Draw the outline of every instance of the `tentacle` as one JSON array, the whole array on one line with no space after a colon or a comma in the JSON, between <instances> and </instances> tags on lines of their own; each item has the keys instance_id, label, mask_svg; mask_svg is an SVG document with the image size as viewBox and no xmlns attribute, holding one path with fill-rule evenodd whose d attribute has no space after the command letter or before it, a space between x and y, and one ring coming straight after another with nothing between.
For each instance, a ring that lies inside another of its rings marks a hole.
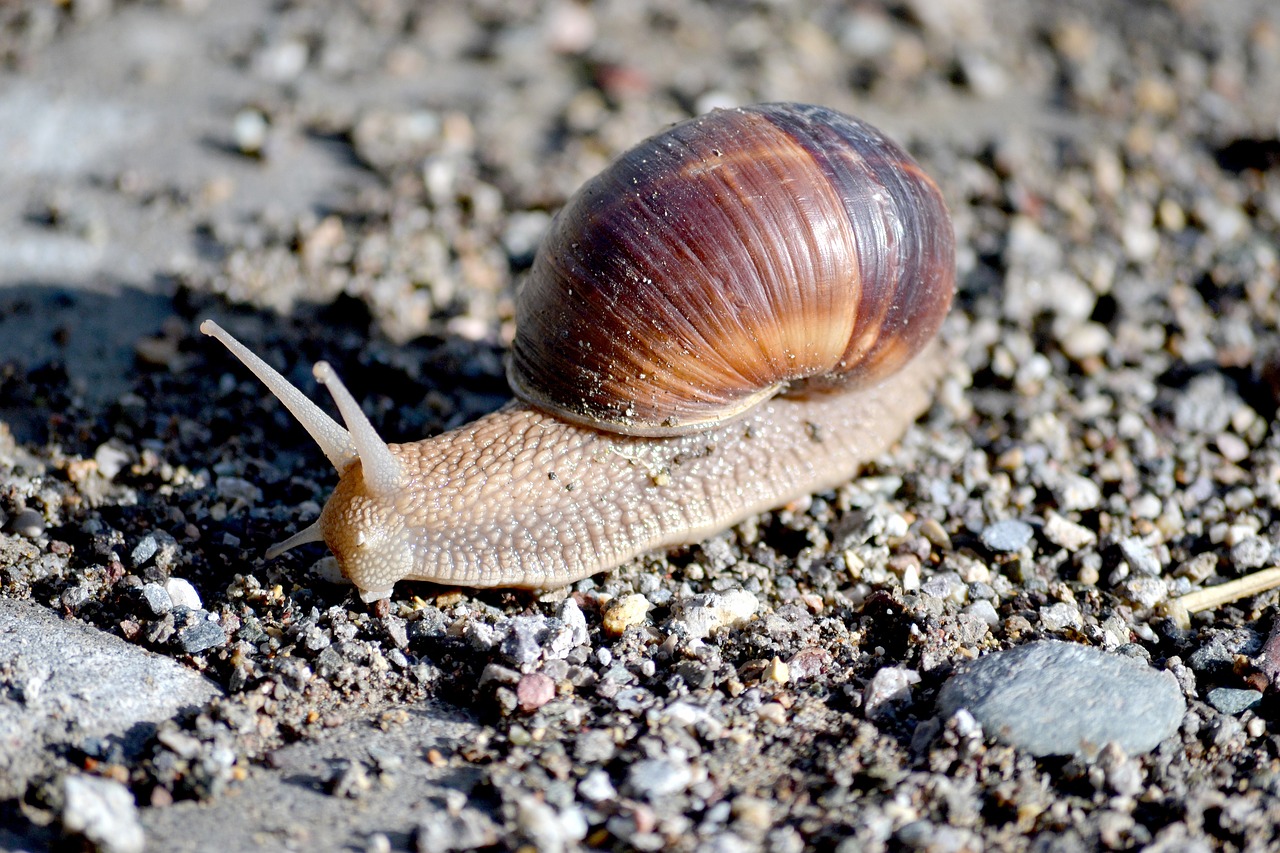
<instances>
[{"instance_id":1,"label":"tentacle","mask_svg":"<svg viewBox=\"0 0 1280 853\"><path fill-rule=\"evenodd\" d=\"M403 488L403 474L400 464L383 441L329 364L323 361L316 364L313 370L314 377L329 389L346 425L362 465L363 480L368 494L377 497L388 497Z\"/></svg>"},{"instance_id":2,"label":"tentacle","mask_svg":"<svg viewBox=\"0 0 1280 853\"><path fill-rule=\"evenodd\" d=\"M326 414L283 376L218 325L211 320L204 320L200 326L201 332L214 337L222 343L261 380L271 393L279 399L310 435L340 474L357 458L357 448L349 432Z\"/></svg>"}]
</instances>

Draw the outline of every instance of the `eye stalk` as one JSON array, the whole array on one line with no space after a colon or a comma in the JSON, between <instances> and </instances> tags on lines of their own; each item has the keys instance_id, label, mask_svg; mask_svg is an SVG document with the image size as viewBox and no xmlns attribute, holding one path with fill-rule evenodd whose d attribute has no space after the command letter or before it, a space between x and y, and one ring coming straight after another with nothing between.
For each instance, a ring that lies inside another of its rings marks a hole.
<instances>
[{"instance_id":1,"label":"eye stalk","mask_svg":"<svg viewBox=\"0 0 1280 853\"><path fill-rule=\"evenodd\" d=\"M390 505L404 484L403 468L388 445L383 441L331 366L322 360L313 367L313 374L330 392L347 427L339 425L283 376L213 321L205 320L200 327L202 332L219 340L267 386L315 440L345 482L355 477L360 481L350 496L381 505ZM335 498L352 490L338 489L318 521L266 550L266 559L273 559L299 545L325 540L338 556L346 577L354 576L348 566L356 558L343 555L369 551L370 534L359 524L371 517L386 517L388 513L370 513L368 504L361 513L349 508L330 510ZM376 591L367 601L389 596L392 580L385 589ZM337 522L338 515L346 520L347 528ZM380 563L404 561L379 559ZM335 539L339 540L342 550L335 546ZM340 532L351 529L352 536Z\"/></svg>"}]
</instances>

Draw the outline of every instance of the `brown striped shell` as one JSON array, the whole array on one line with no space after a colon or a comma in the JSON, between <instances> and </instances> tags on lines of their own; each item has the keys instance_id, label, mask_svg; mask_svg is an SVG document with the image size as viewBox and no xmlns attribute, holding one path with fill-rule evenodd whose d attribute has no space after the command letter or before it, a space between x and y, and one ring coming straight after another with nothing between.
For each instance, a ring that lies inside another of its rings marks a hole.
<instances>
[{"instance_id":1,"label":"brown striped shell","mask_svg":"<svg viewBox=\"0 0 1280 853\"><path fill-rule=\"evenodd\" d=\"M934 336L948 310L954 289L954 235L941 193L910 156L876 129L850 116L819 106L778 103L715 112L681 123L638 144L577 192L556 217L517 300L517 331L509 374L514 391L527 402L588 426L634 435L681 434L726 421L776 393L797 394L876 382L902 367Z\"/></svg>"}]
</instances>

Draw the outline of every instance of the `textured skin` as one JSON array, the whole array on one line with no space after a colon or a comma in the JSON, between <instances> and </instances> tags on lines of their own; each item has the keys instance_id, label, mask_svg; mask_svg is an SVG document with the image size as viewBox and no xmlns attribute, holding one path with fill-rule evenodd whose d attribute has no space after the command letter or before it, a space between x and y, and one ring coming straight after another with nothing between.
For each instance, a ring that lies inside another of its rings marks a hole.
<instances>
[{"instance_id":1,"label":"textured skin","mask_svg":"<svg viewBox=\"0 0 1280 853\"><path fill-rule=\"evenodd\" d=\"M926 408L942 363L936 345L879 385L797 398L774 398L729 424L706 432L663 439L628 437L577 427L519 402L455 431L415 443L390 446L403 465L408 485L389 506L363 496L358 462L346 471L321 516L321 527L344 572L370 600L388 593L398 579L424 580L466 586L556 587L616 566L641 553L667 545L695 542L748 516L849 480L859 467L895 441Z\"/></svg>"}]
</instances>

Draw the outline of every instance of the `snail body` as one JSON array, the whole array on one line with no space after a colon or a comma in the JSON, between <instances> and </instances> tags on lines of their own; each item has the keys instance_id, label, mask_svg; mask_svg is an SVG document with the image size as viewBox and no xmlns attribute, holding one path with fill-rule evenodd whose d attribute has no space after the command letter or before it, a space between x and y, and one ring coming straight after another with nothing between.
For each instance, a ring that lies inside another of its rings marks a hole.
<instances>
[{"instance_id":1,"label":"snail body","mask_svg":"<svg viewBox=\"0 0 1280 853\"><path fill-rule=\"evenodd\" d=\"M693 118L639 144L576 193L556 217L517 299L517 329L508 374L519 401L452 432L414 443L384 444L328 365L316 365L316 378L330 388L347 427L339 426L282 377L209 320L202 325L257 374L310 432L342 476L317 522L267 553L323 539L366 602L388 597L396 580L412 579L467 586L555 587L610 568L648 550L698 540L752 514L842 482L904 432L926 406L940 363L930 347L954 291L954 237L941 193L905 152L867 124L822 107L767 103Z\"/></svg>"}]
</instances>

